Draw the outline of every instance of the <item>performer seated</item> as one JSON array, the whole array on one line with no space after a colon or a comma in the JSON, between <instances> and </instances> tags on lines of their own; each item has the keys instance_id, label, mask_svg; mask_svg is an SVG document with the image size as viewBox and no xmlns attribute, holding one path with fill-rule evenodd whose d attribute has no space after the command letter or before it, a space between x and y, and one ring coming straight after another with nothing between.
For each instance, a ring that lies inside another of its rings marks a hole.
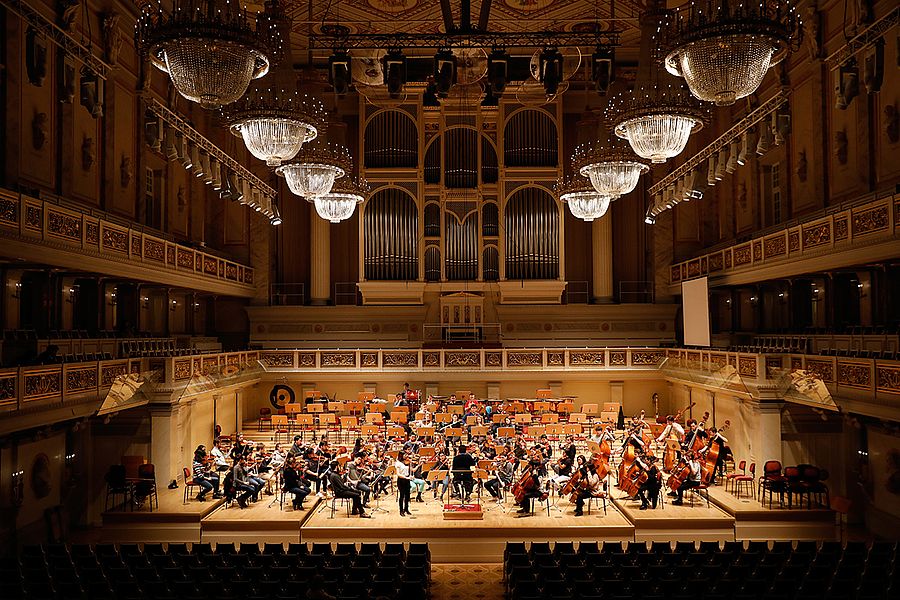
<instances>
[{"instance_id":1,"label":"performer seated","mask_svg":"<svg viewBox=\"0 0 900 600\"><path fill-rule=\"evenodd\" d=\"M474 486L474 482L472 470L477 464L476 460L468 451L467 447L463 444L459 445L457 454L453 457L451 468L454 483L454 487L465 502L469 501Z\"/></svg>"},{"instance_id":2,"label":"performer seated","mask_svg":"<svg viewBox=\"0 0 900 600\"><path fill-rule=\"evenodd\" d=\"M500 464L494 472L494 477L489 480L485 483L485 488L497 502L501 500L501 496L500 492L501 486L508 487L512 484L517 464L517 460L515 456L511 451L507 451L505 454L498 458Z\"/></svg>"},{"instance_id":3,"label":"performer seated","mask_svg":"<svg viewBox=\"0 0 900 600\"><path fill-rule=\"evenodd\" d=\"M685 430L680 424L676 422L673 415L666 415L666 426L661 433L655 440L660 443L674 435L674 439L679 441L683 440L685 434Z\"/></svg>"},{"instance_id":4,"label":"performer seated","mask_svg":"<svg viewBox=\"0 0 900 600\"><path fill-rule=\"evenodd\" d=\"M335 498L348 498L352 500L352 508L351 515L358 515L362 518L370 518L362 506L362 494L358 491L345 483L343 476L343 469L338 461L331 461L328 477L329 486L333 493Z\"/></svg>"},{"instance_id":5,"label":"performer seated","mask_svg":"<svg viewBox=\"0 0 900 600\"><path fill-rule=\"evenodd\" d=\"M286 461L283 468L283 490L293 495L293 500L292 505L294 510L303 510L303 502L312 490L303 478L303 469L299 459L291 455Z\"/></svg>"},{"instance_id":6,"label":"performer seated","mask_svg":"<svg viewBox=\"0 0 900 600\"><path fill-rule=\"evenodd\" d=\"M222 451L220 439L218 437L213 440L213 447L210 451L209 454L214 458L215 462L216 471L221 472L229 471L231 467L224 452Z\"/></svg>"},{"instance_id":7,"label":"performer seated","mask_svg":"<svg viewBox=\"0 0 900 600\"><path fill-rule=\"evenodd\" d=\"M194 454L192 466L192 476L194 483L201 487L196 499L201 502L206 501L206 495L211 489L213 492L213 499L217 499L221 497L219 490L220 481L218 475L211 470L205 447L202 444L197 447Z\"/></svg>"},{"instance_id":8,"label":"performer seated","mask_svg":"<svg viewBox=\"0 0 900 600\"><path fill-rule=\"evenodd\" d=\"M547 488L561 489L571 477L574 464L572 459L570 459L568 455L563 455L556 464L551 467L556 474L549 477L546 483Z\"/></svg>"},{"instance_id":9,"label":"performer seated","mask_svg":"<svg viewBox=\"0 0 900 600\"><path fill-rule=\"evenodd\" d=\"M363 453L358 453L355 458L347 463L347 479L349 485L362 494L362 504L364 508L367 507L371 490L366 480L367 476L367 470L365 467L365 457Z\"/></svg>"},{"instance_id":10,"label":"performer seated","mask_svg":"<svg viewBox=\"0 0 900 600\"><path fill-rule=\"evenodd\" d=\"M683 501L683 495L686 490L699 487L701 480L701 465L699 459L699 453L693 452L687 462L690 469L690 473L685 481L681 484L676 492L670 492L669 496L677 498L671 502L674 505L682 505Z\"/></svg>"},{"instance_id":11,"label":"performer seated","mask_svg":"<svg viewBox=\"0 0 900 600\"><path fill-rule=\"evenodd\" d=\"M520 509L516 512L519 514L526 514L530 512L530 507L532 499L547 499L547 494L541 490L540 475L543 468L543 464L538 452L536 450L528 464L525 468L529 479L524 481L525 492L519 503Z\"/></svg>"},{"instance_id":12,"label":"performer seated","mask_svg":"<svg viewBox=\"0 0 900 600\"><path fill-rule=\"evenodd\" d=\"M662 482L661 478L661 474L656 464L657 460L656 456L650 456L645 458L637 457L637 461L643 469L647 472L648 476L647 480L639 487L638 496L641 501L641 505L640 510L645 510L651 507L656 510Z\"/></svg>"},{"instance_id":13,"label":"performer seated","mask_svg":"<svg viewBox=\"0 0 900 600\"><path fill-rule=\"evenodd\" d=\"M586 499L592 497L602 497L605 493L603 489L603 481L597 474L593 464L587 464L583 481L585 482L576 492L576 508L573 516L582 516L584 504Z\"/></svg>"},{"instance_id":14,"label":"performer seated","mask_svg":"<svg viewBox=\"0 0 900 600\"><path fill-rule=\"evenodd\" d=\"M248 498L257 501L259 492L263 486L258 484L250 477L249 457L244 456L238 461L233 470L233 485L236 491L243 492L237 497L237 501L241 509L246 508Z\"/></svg>"}]
</instances>

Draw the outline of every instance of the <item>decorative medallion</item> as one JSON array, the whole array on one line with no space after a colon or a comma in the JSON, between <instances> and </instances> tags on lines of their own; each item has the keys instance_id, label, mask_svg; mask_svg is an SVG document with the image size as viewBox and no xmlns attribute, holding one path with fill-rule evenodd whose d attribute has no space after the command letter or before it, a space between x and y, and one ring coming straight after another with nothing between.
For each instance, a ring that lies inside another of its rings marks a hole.
<instances>
[{"instance_id":1,"label":"decorative medallion","mask_svg":"<svg viewBox=\"0 0 900 600\"><path fill-rule=\"evenodd\" d=\"M440 352L423 352L422 357L424 367L432 367L430 368L440 367Z\"/></svg>"},{"instance_id":2,"label":"decorative medallion","mask_svg":"<svg viewBox=\"0 0 900 600\"><path fill-rule=\"evenodd\" d=\"M848 219L844 217L836 218L834 222L835 241L841 241L847 239L849 234Z\"/></svg>"},{"instance_id":3,"label":"decorative medallion","mask_svg":"<svg viewBox=\"0 0 900 600\"><path fill-rule=\"evenodd\" d=\"M547 362L548 366L564 366L565 362L564 353L562 352L548 352L547 358Z\"/></svg>"},{"instance_id":4,"label":"decorative medallion","mask_svg":"<svg viewBox=\"0 0 900 600\"><path fill-rule=\"evenodd\" d=\"M758 262L762 261L762 243L759 241L753 241L753 261Z\"/></svg>"},{"instance_id":5,"label":"decorative medallion","mask_svg":"<svg viewBox=\"0 0 900 600\"><path fill-rule=\"evenodd\" d=\"M191 378L191 359L185 360L175 360L173 368L173 378L177 381Z\"/></svg>"},{"instance_id":6,"label":"decorative medallion","mask_svg":"<svg viewBox=\"0 0 900 600\"><path fill-rule=\"evenodd\" d=\"M378 364L378 354L375 352L361 352L360 359L361 367L366 368L377 368Z\"/></svg>"},{"instance_id":7,"label":"decorative medallion","mask_svg":"<svg viewBox=\"0 0 900 600\"><path fill-rule=\"evenodd\" d=\"M104 225L102 228L103 244L102 242L103 248L113 250L118 252L127 253L128 251L128 236L127 232L110 228Z\"/></svg>"},{"instance_id":8,"label":"decorative medallion","mask_svg":"<svg viewBox=\"0 0 900 600\"><path fill-rule=\"evenodd\" d=\"M41 207L29 204L26 204L25 215L25 228L38 231L42 230L43 212Z\"/></svg>"},{"instance_id":9,"label":"decorative medallion","mask_svg":"<svg viewBox=\"0 0 900 600\"><path fill-rule=\"evenodd\" d=\"M16 399L16 376L14 375L0 377L0 405L15 403Z\"/></svg>"},{"instance_id":10,"label":"decorative medallion","mask_svg":"<svg viewBox=\"0 0 900 600\"><path fill-rule=\"evenodd\" d=\"M268 367L286 367L288 368L293 367L293 353L289 352L267 352L262 355L262 363Z\"/></svg>"},{"instance_id":11,"label":"decorative medallion","mask_svg":"<svg viewBox=\"0 0 900 600\"><path fill-rule=\"evenodd\" d=\"M99 245L99 223L87 222L85 226L85 243L93 245Z\"/></svg>"},{"instance_id":12,"label":"decorative medallion","mask_svg":"<svg viewBox=\"0 0 900 600\"><path fill-rule=\"evenodd\" d=\"M790 231L788 235L788 247L790 252L800 252L800 235L798 231Z\"/></svg>"},{"instance_id":13,"label":"decorative medallion","mask_svg":"<svg viewBox=\"0 0 900 600\"><path fill-rule=\"evenodd\" d=\"M610 366L627 366L627 352L623 351L609 351L609 362Z\"/></svg>"},{"instance_id":14,"label":"decorative medallion","mask_svg":"<svg viewBox=\"0 0 900 600\"><path fill-rule=\"evenodd\" d=\"M733 252L730 250L725 250L724 257L724 267L729 270L732 266L732 258Z\"/></svg>"},{"instance_id":15,"label":"decorative medallion","mask_svg":"<svg viewBox=\"0 0 900 600\"><path fill-rule=\"evenodd\" d=\"M316 354L312 352L302 352L298 354L298 366L301 368L314 368L316 365Z\"/></svg>"},{"instance_id":16,"label":"decorative medallion","mask_svg":"<svg viewBox=\"0 0 900 600\"><path fill-rule=\"evenodd\" d=\"M166 263L174 266L176 263L176 250L175 246L170 245L166 247Z\"/></svg>"},{"instance_id":17,"label":"decorative medallion","mask_svg":"<svg viewBox=\"0 0 900 600\"><path fill-rule=\"evenodd\" d=\"M0 198L0 223L9 224L13 225L18 224L18 215L19 203L14 200L6 198Z\"/></svg>"},{"instance_id":18,"label":"decorative medallion","mask_svg":"<svg viewBox=\"0 0 900 600\"><path fill-rule=\"evenodd\" d=\"M739 357L738 366L738 373L743 376L754 377L758 375L756 358L750 357Z\"/></svg>"},{"instance_id":19,"label":"decorative medallion","mask_svg":"<svg viewBox=\"0 0 900 600\"><path fill-rule=\"evenodd\" d=\"M502 352L485 352L485 367L500 368L502 367Z\"/></svg>"},{"instance_id":20,"label":"decorative medallion","mask_svg":"<svg viewBox=\"0 0 900 600\"><path fill-rule=\"evenodd\" d=\"M141 239L139 235L132 235L131 240L131 253L133 257L141 257L142 251L142 244Z\"/></svg>"}]
</instances>

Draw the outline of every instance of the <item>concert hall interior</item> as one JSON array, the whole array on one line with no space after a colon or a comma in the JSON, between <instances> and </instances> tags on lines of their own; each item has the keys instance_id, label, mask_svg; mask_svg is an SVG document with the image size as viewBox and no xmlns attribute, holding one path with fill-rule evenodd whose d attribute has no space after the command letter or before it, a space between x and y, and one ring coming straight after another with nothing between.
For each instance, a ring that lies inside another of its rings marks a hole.
<instances>
[{"instance_id":1,"label":"concert hall interior","mask_svg":"<svg viewBox=\"0 0 900 600\"><path fill-rule=\"evenodd\" d=\"M893 0L0 0L0 598L511 598L898 598L900 592L900 8Z\"/></svg>"}]
</instances>

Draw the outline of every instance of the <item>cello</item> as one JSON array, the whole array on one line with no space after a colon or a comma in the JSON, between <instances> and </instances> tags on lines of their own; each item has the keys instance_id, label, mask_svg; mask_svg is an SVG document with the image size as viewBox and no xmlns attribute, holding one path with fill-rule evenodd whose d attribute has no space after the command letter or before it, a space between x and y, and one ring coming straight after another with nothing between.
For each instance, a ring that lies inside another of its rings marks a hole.
<instances>
[{"instance_id":1,"label":"cello","mask_svg":"<svg viewBox=\"0 0 900 600\"><path fill-rule=\"evenodd\" d=\"M673 492L676 492L685 480L690 476L691 470L688 461L682 458L673 468L669 477L665 485Z\"/></svg>"},{"instance_id":2,"label":"cello","mask_svg":"<svg viewBox=\"0 0 900 600\"><path fill-rule=\"evenodd\" d=\"M625 474L623 479L619 483L620 489L625 492L628 496L633 497L637 496L640 488L649 478L648 472L642 468L639 462L635 460Z\"/></svg>"}]
</instances>

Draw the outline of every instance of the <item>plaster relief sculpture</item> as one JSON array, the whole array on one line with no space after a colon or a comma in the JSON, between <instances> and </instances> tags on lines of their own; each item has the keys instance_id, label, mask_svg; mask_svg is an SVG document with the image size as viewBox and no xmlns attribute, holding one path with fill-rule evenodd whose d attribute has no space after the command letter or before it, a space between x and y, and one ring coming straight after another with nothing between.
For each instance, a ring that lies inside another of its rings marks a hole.
<instances>
[{"instance_id":1,"label":"plaster relief sculpture","mask_svg":"<svg viewBox=\"0 0 900 600\"><path fill-rule=\"evenodd\" d=\"M84 171L90 171L96 159L95 144L93 138L84 136L81 148L81 166Z\"/></svg>"},{"instance_id":2,"label":"plaster relief sculpture","mask_svg":"<svg viewBox=\"0 0 900 600\"><path fill-rule=\"evenodd\" d=\"M118 13L112 12L103 16L102 27L104 50L106 59L109 64L115 66L117 63L122 43L122 38L120 28L118 27L120 16Z\"/></svg>"},{"instance_id":3,"label":"plaster relief sculpture","mask_svg":"<svg viewBox=\"0 0 900 600\"><path fill-rule=\"evenodd\" d=\"M46 142L48 137L48 115L44 112L35 112L31 125L32 135L32 145L35 150L41 150Z\"/></svg>"},{"instance_id":4,"label":"plaster relief sculpture","mask_svg":"<svg viewBox=\"0 0 900 600\"><path fill-rule=\"evenodd\" d=\"M821 14L817 9L815 1L811 0L804 10L804 15L802 23L803 27L804 42L811 60L821 60Z\"/></svg>"},{"instance_id":5,"label":"plaster relief sculpture","mask_svg":"<svg viewBox=\"0 0 900 600\"><path fill-rule=\"evenodd\" d=\"M29 82L33 85L38 87L42 86L47 74L48 49L46 40L38 31L31 27L26 30L26 69Z\"/></svg>"},{"instance_id":6,"label":"plaster relief sculpture","mask_svg":"<svg viewBox=\"0 0 900 600\"><path fill-rule=\"evenodd\" d=\"M75 85L75 67L74 62L70 57L66 56L59 64L59 100L61 103L70 104L74 101L74 97L76 92Z\"/></svg>"},{"instance_id":7,"label":"plaster relief sculpture","mask_svg":"<svg viewBox=\"0 0 900 600\"><path fill-rule=\"evenodd\" d=\"M807 160L806 153L805 149L800 149L797 160L797 164L795 172L800 182L804 182L807 180L808 172L808 165Z\"/></svg>"},{"instance_id":8,"label":"plaster relief sculpture","mask_svg":"<svg viewBox=\"0 0 900 600\"><path fill-rule=\"evenodd\" d=\"M59 19L61 28L65 30L71 30L78 15L78 9L80 8L81 4L80 0L58 0L57 5L60 15Z\"/></svg>"},{"instance_id":9,"label":"plaster relief sculpture","mask_svg":"<svg viewBox=\"0 0 900 600\"><path fill-rule=\"evenodd\" d=\"M835 144L834 151L835 156L841 165L846 165L848 160L848 137L846 131L842 129L836 132L834 143Z\"/></svg>"},{"instance_id":10,"label":"plaster relief sculpture","mask_svg":"<svg viewBox=\"0 0 900 600\"><path fill-rule=\"evenodd\" d=\"M120 184L122 188L127 188L132 180L133 171L130 157L123 155L120 165Z\"/></svg>"}]
</instances>

